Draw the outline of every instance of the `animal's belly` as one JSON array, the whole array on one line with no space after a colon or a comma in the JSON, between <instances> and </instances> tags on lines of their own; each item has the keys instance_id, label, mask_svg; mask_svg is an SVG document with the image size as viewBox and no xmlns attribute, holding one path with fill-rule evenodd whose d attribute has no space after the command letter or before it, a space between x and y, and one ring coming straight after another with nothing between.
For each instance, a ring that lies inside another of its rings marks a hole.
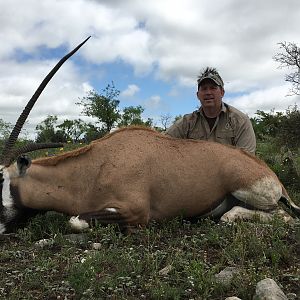
<instances>
[{"instance_id":1,"label":"animal's belly","mask_svg":"<svg viewBox=\"0 0 300 300\"><path fill-rule=\"evenodd\" d=\"M177 216L187 217L191 217L204 215L210 212L220 205L224 199L226 195L221 195L217 197L210 197L212 198L202 197L199 194L199 197L191 198L177 198L172 201L160 201L160 203L156 203L159 201L155 201L155 203L151 203L150 216L150 220L160 220L173 218Z\"/></svg>"}]
</instances>

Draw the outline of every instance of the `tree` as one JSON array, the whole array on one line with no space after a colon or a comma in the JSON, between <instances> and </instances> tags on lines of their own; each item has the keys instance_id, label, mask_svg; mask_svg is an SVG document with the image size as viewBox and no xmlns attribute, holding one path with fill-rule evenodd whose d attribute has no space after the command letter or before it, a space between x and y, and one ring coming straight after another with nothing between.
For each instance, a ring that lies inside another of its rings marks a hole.
<instances>
[{"instance_id":1,"label":"tree","mask_svg":"<svg viewBox=\"0 0 300 300\"><path fill-rule=\"evenodd\" d=\"M262 140L267 136L272 137L276 137L278 133L283 114L282 112L274 112L273 108L270 113L267 113L258 109L256 113L257 117L255 117L251 118L252 124L257 138L261 140Z\"/></svg>"},{"instance_id":2,"label":"tree","mask_svg":"<svg viewBox=\"0 0 300 300\"><path fill-rule=\"evenodd\" d=\"M280 42L282 43L279 43L281 51L281 52L276 54L273 58L275 61L280 63L279 69L280 68L286 67L291 69L294 71L291 73L286 75L285 80L286 81L291 83L292 84L292 88L290 90L290 95L300 95L300 48L294 43Z\"/></svg>"},{"instance_id":3,"label":"tree","mask_svg":"<svg viewBox=\"0 0 300 300\"><path fill-rule=\"evenodd\" d=\"M60 128L63 131L65 136L68 140L72 140L74 142L78 142L81 136L87 131L87 125L84 121L80 119L70 120L66 119L61 124L56 127Z\"/></svg>"},{"instance_id":4,"label":"tree","mask_svg":"<svg viewBox=\"0 0 300 300\"><path fill-rule=\"evenodd\" d=\"M163 127L163 131L166 131L169 126L170 126L172 117L170 114L164 114L166 115L161 115L160 117L160 121Z\"/></svg>"},{"instance_id":5,"label":"tree","mask_svg":"<svg viewBox=\"0 0 300 300\"><path fill-rule=\"evenodd\" d=\"M53 115L48 115L45 120L36 126L37 135L36 142L66 142L67 139L62 130L56 130L56 125L58 118L57 116Z\"/></svg>"},{"instance_id":6,"label":"tree","mask_svg":"<svg viewBox=\"0 0 300 300\"><path fill-rule=\"evenodd\" d=\"M251 119L256 136L258 139L263 141L271 137L275 140L277 145L282 146L286 146L293 149L297 149L297 147L300 147L300 112L296 104L292 107L286 109L285 113L281 112L274 112L274 108L269 114L263 111L258 110L256 113L257 117Z\"/></svg>"},{"instance_id":7,"label":"tree","mask_svg":"<svg viewBox=\"0 0 300 300\"><path fill-rule=\"evenodd\" d=\"M13 127L14 126L10 123L6 122L2 119L0 119L0 139L7 139L10 134Z\"/></svg>"},{"instance_id":8,"label":"tree","mask_svg":"<svg viewBox=\"0 0 300 300\"><path fill-rule=\"evenodd\" d=\"M0 151L2 152L5 142L5 141L9 136L13 127L14 126L10 123L6 122L2 119L0 119Z\"/></svg>"},{"instance_id":9,"label":"tree","mask_svg":"<svg viewBox=\"0 0 300 300\"><path fill-rule=\"evenodd\" d=\"M120 102L117 98L120 93L115 87L113 83L110 86L110 84L104 89L103 89L101 94L99 94L93 90L88 92L87 96L82 98L77 104L83 106L83 110L82 112L84 115L94 117L98 119L96 123L100 125L99 132L109 133L115 126L121 117L118 107Z\"/></svg>"},{"instance_id":10,"label":"tree","mask_svg":"<svg viewBox=\"0 0 300 300\"><path fill-rule=\"evenodd\" d=\"M123 109L123 113L122 113L120 122L118 123L118 127L120 127L132 125L139 125L146 126L150 127L152 124L152 120L148 118L147 122L143 120L141 115L144 111L144 108L141 106L139 105L135 107L133 106L126 107Z\"/></svg>"},{"instance_id":11,"label":"tree","mask_svg":"<svg viewBox=\"0 0 300 300\"><path fill-rule=\"evenodd\" d=\"M300 146L300 112L296 104L292 107L289 107L286 111L286 113L282 118L278 134L278 138L280 142L281 145L286 146L292 149L298 149Z\"/></svg>"},{"instance_id":12,"label":"tree","mask_svg":"<svg viewBox=\"0 0 300 300\"><path fill-rule=\"evenodd\" d=\"M86 126L85 133L83 138L86 143L88 143L99 138L103 137L105 134L105 133L99 130L96 126L91 123L89 123L84 126Z\"/></svg>"}]
</instances>

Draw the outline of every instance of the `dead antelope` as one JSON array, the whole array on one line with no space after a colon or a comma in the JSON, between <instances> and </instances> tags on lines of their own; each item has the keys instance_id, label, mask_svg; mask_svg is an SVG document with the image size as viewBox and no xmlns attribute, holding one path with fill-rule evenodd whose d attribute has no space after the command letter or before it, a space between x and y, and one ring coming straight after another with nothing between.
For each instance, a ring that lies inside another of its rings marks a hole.
<instances>
[{"instance_id":1,"label":"dead antelope","mask_svg":"<svg viewBox=\"0 0 300 300\"><path fill-rule=\"evenodd\" d=\"M87 222L94 219L103 224L116 223L126 226L145 224L152 220L168 219L178 216L188 217L201 216L221 216L222 221L231 221L237 218L249 218L255 215L268 219L277 211L288 220L293 219L277 205L280 200L289 206L296 215L300 215L300 208L293 203L275 174L265 163L239 149L215 143L203 141L175 139L158 133L150 129L134 127L120 129L82 148L53 157L37 159L32 162L22 154L47 145L33 145L16 150L12 150L18 134L29 113L26 109L26 117L19 121L4 149L0 169L1 192L0 221L0 234L8 231L11 225L15 225L19 216L35 211L44 211L53 210L77 217L71 218L73 226L87 226ZM71 55L84 43L73 50ZM38 96L34 96L34 103Z\"/></svg>"}]
</instances>

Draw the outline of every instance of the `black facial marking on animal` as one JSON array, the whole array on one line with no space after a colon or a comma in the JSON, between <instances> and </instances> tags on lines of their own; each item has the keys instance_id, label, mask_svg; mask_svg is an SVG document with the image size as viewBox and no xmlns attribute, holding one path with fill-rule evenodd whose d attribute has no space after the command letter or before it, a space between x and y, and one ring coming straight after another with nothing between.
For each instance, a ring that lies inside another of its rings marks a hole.
<instances>
[{"instance_id":1,"label":"black facial marking on animal","mask_svg":"<svg viewBox=\"0 0 300 300\"><path fill-rule=\"evenodd\" d=\"M5 207L4 208L2 194L3 182L4 181L0 182L0 200L1 198L0 207L0 224L4 224L5 226L5 233L14 232L17 228L24 227L30 219L36 215L39 211L32 209L24 207L21 203L20 200L19 192L17 188L11 185L10 188L11 195L14 200L14 202L13 207L9 208L13 210L13 215L7 210L9 209Z\"/></svg>"},{"instance_id":2,"label":"black facial marking on animal","mask_svg":"<svg viewBox=\"0 0 300 300\"><path fill-rule=\"evenodd\" d=\"M0 175L0 184L2 185L4 181L3 173L1 170Z\"/></svg>"},{"instance_id":3,"label":"black facial marking on animal","mask_svg":"<svg viewBox=\"0 0 300 300\"><path fill-rule=\"evenodd\" d=\"M3 212L4 209L3 204L2 192L3 188L4 177L3 176L3 172L1 169L0 176L0 221L2 221L1 216Z\"/></svg>"},{"instance_id":4,"label":"black facial marking on animal","mask_svg":"<svg viewBox=\"0 0 300 300\"><path fill-rule=\"evenodd\" d=\"M5 212L5 207L3 205L3 199L2 194L4 178L3 179L3 174L4 173L0 172L0 222L1 224L5 224L6 223Z\"/></svg>"}]
</instances>

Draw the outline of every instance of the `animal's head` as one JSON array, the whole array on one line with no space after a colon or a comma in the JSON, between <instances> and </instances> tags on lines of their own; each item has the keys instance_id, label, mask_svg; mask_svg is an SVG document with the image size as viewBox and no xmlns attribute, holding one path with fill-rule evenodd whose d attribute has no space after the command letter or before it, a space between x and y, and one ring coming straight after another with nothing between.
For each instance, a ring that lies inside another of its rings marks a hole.
<instances>
[{"instance_id":1,"label":"animal's head","mask_svg":"<svg viewBox=\"0 0 300 300\"><path fill-rule=\"evenodd\" d=\"M25 156L19 156L14 164L7 166L1 165L0 168L0 234L11 231L15 227L19 224L24 222L35 213L37 213L33 210L22 206L22 204L15 201L13 195L14 192L11 186L11 180L15 177L23 176L31 163L30 159Z\"/></svg>"},{"instance_id":2,"label":"animal's head","mask_svg":"<svg viewBox=\"0 0 300 300\"><path fill-rule=\"evenodd\" d=\"M0 234L7 232L13 225L14 228L16 224L22 220L24 216L29 217L35 212L29 208L27 208L13 199L17 199L12 195L16 192L11 184L11 180L15 177L20 177L25 176L27 170L30 166L31 162L29 158L23 154L40 149L61 147L63 144L55 143L32 143L19 148L15 148L15 144L22 128L31 110L42 92L48 83L64 62L76 52L90 37L89 37L61 59L44 79L32 97L28 102L22 113L19 117L9 137L5 143L2 153L0 156Z\"/></svg>"}]
</instances>

